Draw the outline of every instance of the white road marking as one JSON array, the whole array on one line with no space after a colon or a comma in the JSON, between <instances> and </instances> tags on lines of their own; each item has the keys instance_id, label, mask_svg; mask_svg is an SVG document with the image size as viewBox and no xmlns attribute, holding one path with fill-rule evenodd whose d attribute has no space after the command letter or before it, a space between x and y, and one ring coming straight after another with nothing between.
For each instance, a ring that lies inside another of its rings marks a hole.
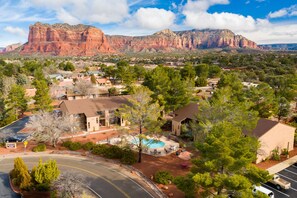
<instances>
[{"instance_id":1,"label":"white road marking","mask_svg":"<svg viewBox=\"0 0 297 198\"><path fill-rule=\"evenodd\" d=\"M281 176L294 182L297 183L297 181L290 178L286 176L279 173L276 173Z\"/></svg>"},{"instance_id":2,"label":"white road marking","mask_svg":"<svg viewBox=\"0 0 297 198\"><path fill-rule=\"evenodd\" d=\"M286 169L283 169L286 171L291 173L295 175L297 175L297 173L294 172Z\"/></svg>"},{"instance_id":3,"label":"white road marking","mask_svg":"<svg viewBox=\"0 0 297 198\"><path fill-rule=\"evenodd\" d=\"M276 191L288 197L291 197L289 195L282 192L274 188L262 183L261 185L262 185L268 188Z\"/></svg>"},{"instance_id":4,"label":"white road marking","mask_svg":"<svg viewBox=\"0 0 297 198\"><path fill-rule=\"evenodd\" d=\"M293 191L297 192L297 189L291 187L290 189L295 190Z\"/></svg>"}]
</instances>

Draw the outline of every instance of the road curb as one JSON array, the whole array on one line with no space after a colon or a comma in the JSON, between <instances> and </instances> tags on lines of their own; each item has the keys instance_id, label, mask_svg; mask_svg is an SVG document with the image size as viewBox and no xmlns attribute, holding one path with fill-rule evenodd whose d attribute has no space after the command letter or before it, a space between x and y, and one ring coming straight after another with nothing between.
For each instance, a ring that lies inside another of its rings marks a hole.
<instances>
[{"instance_id":1,"label":"road curb","mask_svg":"<svg viewBox=\"0 0 297 198\"><path fill-rule=\"evenodd\" d=\"M79 152L67 151L49 151L45 152L39 152L37 153L33 152L23 153L23 155L20 155L20 153L2 155L2 159L9 159L17 157L37 157L48 156L67 157L79 159L90 159L96 161L100 161L106 168L110 167L110 163L111 164L118 166L118 168L124 168L125 171L131 174L136 173L133 175L137 175L139 179L141 179L143 183L147 185L153 192L161 198L167 198L168 196L155 184L140 171L131 166L129 166L117 163L117 161L90 154L82 155L83 154ZM139 183L137 181L137 180L134 181L134 178L126 174L123 174L127 177L133 181Z\"/></svg>"}]
</instances>

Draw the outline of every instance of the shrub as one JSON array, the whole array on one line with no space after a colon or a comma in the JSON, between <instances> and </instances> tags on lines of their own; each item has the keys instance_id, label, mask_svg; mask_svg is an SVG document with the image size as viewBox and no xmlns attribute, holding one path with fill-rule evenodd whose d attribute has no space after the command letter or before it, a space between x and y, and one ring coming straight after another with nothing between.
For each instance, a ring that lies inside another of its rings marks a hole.
<instances>
[{"instance_id":1,"label":"shrub","mask_svg":"<svg viewBox=\"0 0 297 198\"><path fill-rule=\"evenodd\" d=\"M120 158L121 163L131 165L137 162L137 159L135 153L129 148L124 148L122 151L122 155L121 160Z\"/></svg>"},{"instance_id":2,"label":"shrub","mask_svg":"<svg viewBox=\"0 0 297 198\"><path fill-rule=\"evenodd\" d=\"M105 152L104 151L103 156L108 158L115 159L120 159L122 157L123 153L121 148L115 145L113 145L109 147L108 146Z\"/></svg>"},{"instance_id":3,"label":"shrub","mask_svg":"<svg viewBox=\"0 0 297 198\"><path fill-rule=\"evenodd\" d=\"M288 149L284 148L283 150L282 148L281 154L284 155L288 155L289 154Z\"/></svg>"},{"instance_id":4,"label":"shrub","mask_svg":"<svg viewBox=\"0 0 297 198\"><path fill-rule=\"evenodd\" d=\"M70 141L66 141L62 143L62 146L68 148L69 148L69 146L73 143Z\"/></svg>"},{"instance_id":5,"label":"shrub","mask_svg":"<svg viewBox=\"0 0 297 198\"><path fill-rule=\"evenodd\" d=\"M72 151L74 151L78 150L82 148L82 144L79 142L65 141L67 142L63 142L62 145L63 146L67 148Z\"/></svg>"},{"instance_id":6,"label":"shrub","mask_svg":"<svg viewBox=\"0 0 297 198\"><path fill-rule=\"evenodd\" d=\"M69 148L71 151L75 151L81 149L82 148L82 144L79 142L72 142L69 146Z\"/></svg>"},{"instance_id":7,"label":"shrub","mask_svg":"<svg viewBox=\"0 0 297 198\"><path fill-rule=\"evenodd\" d=\"M188 176L190 175L184 177L180 176L176 177L173 182L177 187L185 193L185 198L195 198L196 190L195 183L191 176Z\"/></svg>"},{"instance_id":8,"label":"shrub","mask_svg":"<svg viewBox=\"0 0 297 198\"><path fill-rule=\"evenodd\" d=\"M272 150L272 154L271 158L274 160L279 161L280 160L280 156L279 151L276 147L276 149Z\"/></svg>"},{"instance_id":9,"label":"shrub","mask_svg":"<svg viewBox=\"0 0 297 198\"><path fill-rule=\"evenodd\" d=\"M86 143L82 146L84 150L88 151L92 150L95 145L93 142L88 142Z\"/></svg>"},{"instance_id":10,"label":"shrub","mask_svg":"<svg viewBox=\"0 0 297 198\"><path fill-rule=\"evenodd\" d=\"M42 184L38 184L37 183L36 188L37 191L46 192L50 190L50 185L47 183L40 183Z\"/></svg>"},{"instance_id":11,"label":"shrub","mask_svg":"<svg viewBox=\"0 0 297 198\"><path fill-rule=\"evenodd\" d=\"M35 147L34 147L32 151L35 152L42 152L46 150L46 145L44 144L39 144Z\"/></svg>"},{"instance_id":12,"label":"shrub","mask_svg":"<svg viewBox=\"0 0 297 198\"><path fill-rule=\"evenodd\" d=\"M98 155L103 155L106 151L108 148L108 146L104 144L98 144L100 145L95 145L93 148L92 153Z\"/></svg>"},{"instance_id":13,"label":"shrub","mask_svg":"<svg viewBox=\"0 0 297 198\"><path fill-rule=\"evenodd\" d=\"M170 172L166 171L158 171L157 173L156 171L154 178L155 182L162 184L166 184L165 185L169 184L169 181L172 181L173 177Z\"/></svg>"}]
</instances>

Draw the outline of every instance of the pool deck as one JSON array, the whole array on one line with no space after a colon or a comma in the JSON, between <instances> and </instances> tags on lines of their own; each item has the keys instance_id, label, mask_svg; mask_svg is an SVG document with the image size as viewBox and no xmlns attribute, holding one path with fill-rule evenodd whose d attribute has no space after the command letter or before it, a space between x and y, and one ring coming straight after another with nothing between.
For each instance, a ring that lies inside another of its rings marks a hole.
<instances>
[{"instance_id":1,"label":"pool deck","mask_svg":"<svg viewBox=\"0 0 297 198\"><path fill-rule=\"evenodd\" d=\"M159 137L161 138L148 137L148 139L153 139L155 140L164 142L166 144L162 147L158 148L151 148L147 147L143 148L143 153L145 153L149 155L158 156L165 156L175 152L179 149L179 143L178 143L163 136ZM113 138L105 142L99 142L102 143L108 143L114 145L120 145L129 144L130 146L133 150L137 150L137 146L132 144L131 142L132 140L138 138L130 135L124 135L126 136L115 138Z\"/></svg>"}]
</instances>

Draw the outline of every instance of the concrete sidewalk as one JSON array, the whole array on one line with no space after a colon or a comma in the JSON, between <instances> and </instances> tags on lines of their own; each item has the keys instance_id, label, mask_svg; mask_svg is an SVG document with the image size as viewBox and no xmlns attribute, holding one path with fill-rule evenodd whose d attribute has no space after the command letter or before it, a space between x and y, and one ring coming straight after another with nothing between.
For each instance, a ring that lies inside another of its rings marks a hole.
<instances>
[{"instance_id":1,"label":"concrete sidewalk","mask_svg":"<svg viewBox=\"0 0 297 198\"><path fill-rule=\"evenodd\" d=\"M268 170L270 174L274 174L281 171L282 170L290 166L296 162L297 162L297 155L293 157L288 159L273 166L267 169L267 172Z\"/></svg>"}]
</instances>

